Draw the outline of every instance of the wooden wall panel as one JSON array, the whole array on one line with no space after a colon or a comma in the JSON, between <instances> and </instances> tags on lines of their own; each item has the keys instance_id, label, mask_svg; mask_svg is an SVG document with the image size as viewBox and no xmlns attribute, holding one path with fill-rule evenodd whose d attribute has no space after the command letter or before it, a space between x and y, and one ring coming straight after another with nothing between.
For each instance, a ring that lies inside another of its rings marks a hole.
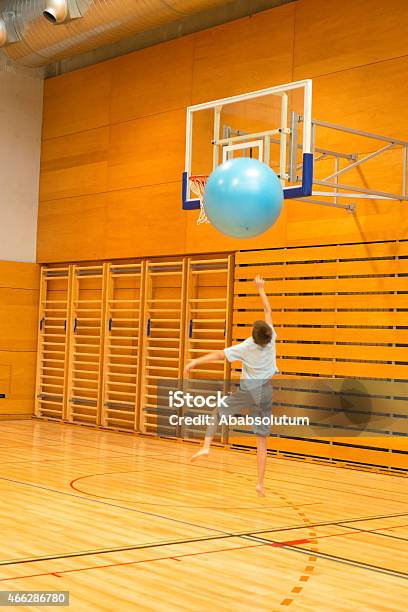
<instances>
[{"instance_id":1,"label":"wooden wall panel","mask_svg":"<svg viewBox=\"0 0 408 612\"><path fill-rule=\"evenodd\" d=\"M169 255L183 253L185 249L185 220L179 212L181 181L146 187L112 192L108 194L106 209L106 232L104 242L106 246L106 251L113 257L128 257L159 256L164 252Z\"/></svg>"},{"instance_id":2,"label":"wooden wall panel","mask_svg":"<svg viewBox=\"0 0 408 612\"><path fill-rule=\"evenodd\" d=\"M185 111L183 109L141 118L112 126L110 130L108 190L115 190L166 183L181 179L180 170L183 166L185 149Z\"/></svg>"},{"instance_id":3,"label":"wooden wall panel","mask_svg":"<svg viewBox=\"0 0 408 612\"><path fill-rule=\"evenodd\" d=\"M4 394L8 395L10 390L11 370L11 366L8 364L3 364L1 365L0 366L0 386L1 392L4 396Z\"/></svg>"},{"instance_id":4,"label":"wooden wall panel","mask_svg":"<svg viewBox=\"0 0 408 612\"><path fill-rule=\"evenodd\" d=\"M40 269L38 265L34 264L11 261L0 261L0 287L11 289L21 289L39 291L39 283Z\"/></svg>"},{"instance_id":5,"label":"wooden wall panel","mask_svg":"<svg viewBox=\"0 0 408 612\"><path fill-rule=\"evenodd\" d=\"M43 143L41 161L40 201L98 193L106 191L107 158L109 139L109 128L99 128L81 133L48 140Z\"/></svg>"},{"instance_id":6,"label":"wooden wall panel","mask_svg":"<svg viewBox=\"0 0 408 612\"><path fill-rule=\"evenodd\" d=\"M247 249L268 248L272 246L285 246L286 242L287 225L289 206L285 203L281 214L274 226L262 235L255 238L243 239L237 239L226 236L217 230L210 224L205 224L197 225L198 212L194 211L186 215L186 231L185 248L186 252L193 253L197 251L206 252L211 252L223 250L234 251L242 249Z\"/></svg>"},{"instance_id":7,"label":"wooden wall panel","mask_svg":"<svg viewBox=\"0 0 408 612\"><path fill-rule=\"evenodd\" d=\"M109 121L110 90L111 84L111 62L106 62L92 66L51 79L45 80L43 120L43 138L47 139L69 134L78 133L99 127L108 125Z\"/></svg>"},{"instance_id":8,"label":"wooden wall panel","mask_svg":"<svg viewBox=\"0 0 408 612\"><path fill-rule=\"evenodd\" d=\"M286 204L289 221L286 228L285 244L288 246L311 245L318 243L326 243L341 242L394 240L403 239L407 236L408 228L408 222L406 214L406 203L390 202L385 205L372 201L358 203L358 214L353 214L310 204L305 211L302 203L294 201ZM269 243L277 247L282 245L283 241L277 240ZM301 210L302 217L306 215L307 219L297 219L298 214Z\"/></svg>"},{"instance_id":9,"label":"wooden wall panel","mask_svg":"<svg viewBox=\"0 0 408 612\"><path fill-rule=\"evenodd\" d=\"M59 261L62 255L66 261L93 260L101 256L105 251L107 204L110 194L102 193L85 196L52 200L40 203L38 217L37 246L37 261L42 263Z\"/></svg>"},{"instance_id":10,"label":"wooden wall panel","mask_svg":"<svg viewBox=\"0 0 408 612\"><path fill-rule=\"evenodd\" d=\"M313 118L323 121L328 121L356 129L363 130L401 139L408 140L408 128L406 123L400 119L406 114L408 105L408 84L406 79L401 77L408 71L408 55L403 57L359 67L345 71L326 75L313 79ZM348 138L336 133L331 138L324 141L329 146L336 146L346 142Z\"/></svg>"},{"instance_id":11,"label":"wooden wall panel","mask_svg":"<svg viewBox=\"0 0 408 612\"><path fill-rule=\"evenodd\" d=\"M36 351L36 331L38 300L38 288L35 290L28 290L20 288L16 288L0 287L0 350L32 351Z\"/></svg>"},{"instance_id":12,"label":"wooden wall panel","mask_svg":"<svg viewBox=\"0 0 408 612\"><path fill-rule=\"evenodd\" d=\"M37 260L43 263L58 261L62 253L68 256L70 261L93 260L108 252L112 258L162 255L164 251L168 254L182 253L185 249L185 218L179 211L181 182L177 182L79 197L45 202L40 206L37 248Z\"/></svg>"},{"instance_id":13,"label":"wooden wall panel","mask_svg":"<svg viewBox=\"0 0 408 612\"><path fill-rule=\"evenodd\" d=\"M151 47L142 50L113 60L111 64L112 74L112 82L110 120L113 125L148 115L152 115L186 107L191 103L192 71L193 61L194 39L191 35L174 41ZM165 55L166 61L162 61Z\"/></svg>"},{"instance_id":14,"label":"wooden wall panel","mask_svg":"<svg viewBox=\"0 0 408 612\"><path fill-rule=\"evenodd\" d=\"M295 4L290 3L271 10L200 32L195 35L196 42L193 72L193 104L237 94L291 81L292 77L292 52L293 54Z\"/></svg>"},{"instance_id":15,"label":"wooden wall panel","mask_svg":"<svg viewBox=\"0 0 408 612\"><path fill-rule=\"evenodd\" d=\"M0 262L0 394L5 394L6 398L0 398L0 419L28 417L32 415L34 408L35 378L37 335L39 284L39 267L35 264L12 262Z\"/></svg>"},{"instance_id":16,"label":"wooden wall panel","mask_svg":"<svg viewBox=\"0 0 408 612\"><path fill-rule=\"evenodd\" d=\"M5 420L19 418L29 418L33 415L34 407L35 383L36 351L6 351L0 350L0 369L8 368L11 377L2 381L5 385L6 399L0 399L0 420Z\"/></svg>"},{"instance_id":17,"label":"wooden wall panel","mask_svg":"<svg viewBox=\"0 0 408 612\"><path fill-rule=\"evenodd\" d=\"M408 54L408 44L406 34L406 26L408 19L408 5L406 0L395 0L385 3L381 0L344 0L340 3L317 0L297 0L296 5L296 32L294 54L294 80L313 77L329 73L337 72L402 56Z\"/></svg>"}]
</instances>

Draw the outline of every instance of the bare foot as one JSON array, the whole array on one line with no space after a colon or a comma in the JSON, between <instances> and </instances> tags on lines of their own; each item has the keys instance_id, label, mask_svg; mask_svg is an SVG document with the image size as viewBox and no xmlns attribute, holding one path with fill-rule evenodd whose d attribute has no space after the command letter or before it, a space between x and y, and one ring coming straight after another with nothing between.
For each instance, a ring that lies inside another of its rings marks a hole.
<instances>
[{"instance_id":1,"label":"bare foot","mask_svg":"<svg viewBox=\"0 0 408 612\"><path fill-rule=\"evenodd\" d=\"M257 484L256 487L256 491L259 496L264 497L266 496L266 492L264 486L261 484Z\"/></svg>"},{"instance_id":2,"label":"bare foot","mask_svg":"<svg viewBox=\"0 0 408 612\"><path fill-rule=\"evenodd\" d=\"M191 457L191 462L193 462L199 458L204 457L202 458L208 457L209 453L209 450L202 448L204 449L201 449Z\"/></svg>"}]
</instances>

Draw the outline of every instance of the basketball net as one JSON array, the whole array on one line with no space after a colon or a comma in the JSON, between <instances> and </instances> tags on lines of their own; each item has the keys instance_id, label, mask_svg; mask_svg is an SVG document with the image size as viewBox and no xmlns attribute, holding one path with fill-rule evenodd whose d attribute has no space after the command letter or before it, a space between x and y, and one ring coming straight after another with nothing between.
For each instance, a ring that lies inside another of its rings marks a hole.
<instances>
[{"instance_id":1,"label":"basketball net","mask_svg":"<svg viewBox=\"0 0 408 612\"><path fill-rule=\"evenodd\" d=\"M199 216L197 220L197 225L205 223L210 223L205 212L203 201L204 192L206 183L208 177L204 175L197 175L195 176L190 176L191 190L198 198L200 202L200 211Z\"/></svg>"}]
</instances>

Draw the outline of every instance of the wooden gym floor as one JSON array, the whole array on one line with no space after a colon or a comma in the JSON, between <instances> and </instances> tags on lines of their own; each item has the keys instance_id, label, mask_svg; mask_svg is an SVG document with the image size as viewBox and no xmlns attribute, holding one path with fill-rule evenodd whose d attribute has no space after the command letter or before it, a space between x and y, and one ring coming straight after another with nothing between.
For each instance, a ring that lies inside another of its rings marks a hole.
<instances>
[{"instance_id":1,"label":"wooden gym floor","mask_svg":"<svg viewBox=\"0 0 408 612\"><path fill-rule=\"evenodd\" d=\"M0 590L70 590L72 610L250 610L364 610L389 611L404 610L408 573L408 495L407 482L405 478L269 458L267 478L268 497L260 500L255 495L255 455L215 448L211 457L191 466L189 458L196 446L189 444L37 421L0 422L0 512L2 528L0 563Z\"/></svg>"}]
</instances>

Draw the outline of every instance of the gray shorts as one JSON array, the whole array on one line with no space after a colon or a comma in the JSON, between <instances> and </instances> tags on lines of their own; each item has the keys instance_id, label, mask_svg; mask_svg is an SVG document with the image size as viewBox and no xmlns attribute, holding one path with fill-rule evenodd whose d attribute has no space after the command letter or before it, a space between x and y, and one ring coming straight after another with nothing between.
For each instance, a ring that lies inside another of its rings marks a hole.
<instances>
[{"instance_id":1,"label":"gray shorts","mask_svg":"<svg viewBox=\"0 0 408 612\"><path fill-rule=\"evenodd\" d=\"M226 407L223 406L218 409L218 414L225 417L234 416L239 416L246 413L252 417L266 417L270 420L272 413L272 386L268 380L260 386L249 390L241 387L229 396L225 401ZM253 433L258 436L268 436L270 433L270 424L253 424L252 429Z\"/></svg>"}]
</instances>

